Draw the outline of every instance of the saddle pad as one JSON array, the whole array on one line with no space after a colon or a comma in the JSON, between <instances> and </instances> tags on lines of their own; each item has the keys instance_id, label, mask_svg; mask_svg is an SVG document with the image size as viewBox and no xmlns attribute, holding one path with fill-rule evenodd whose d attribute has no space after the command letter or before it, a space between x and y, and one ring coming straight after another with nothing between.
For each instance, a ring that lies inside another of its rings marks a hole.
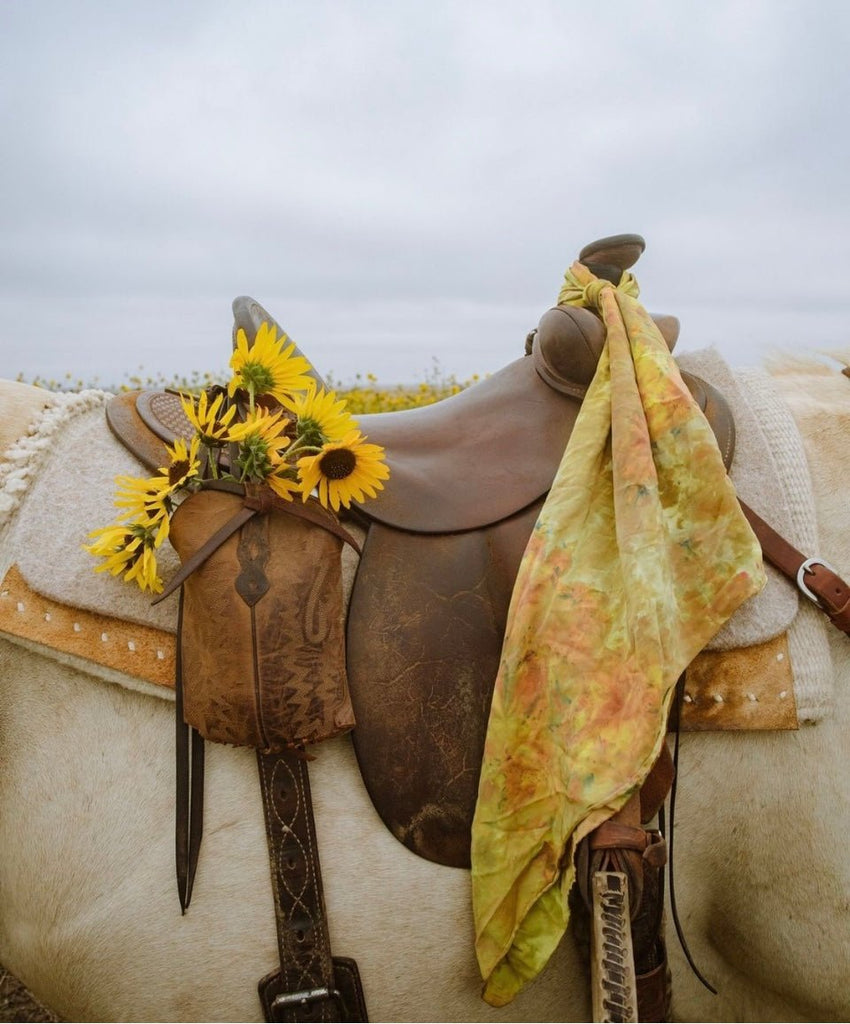
<instances>
[{"instance_id":1,"label":"saddle pad","mask_svg":"<svg viewBox=\"0 0 850 1024\"><path fill-rule=\"evenodd\" d=\"M113 519L114 476L121 474L145 475L146 470L134 460L106 428L103 410L111 395L92 391L78 394L54 394L29 433L9 450L0 466L0 579L14 563L27 587L53 603L106 616L113 636L116 623L151 626L166 638L176 630L176 595L152 608L149 597L106 573L93 573L94 560L82 548L88 531ZM789 633L800 719L818 721L831 707L831 677L824 628L818 615L801 615ZM128 685L156 676L155 692L159 692L163 674L169 684L173 675L161 665L151 671L102 668L103 673ZM714 356L707 366L688 366L722 389L723 362ZM177 558L166 544L160 558L163 578L168 578L180 567ZM16 636L19 628L5 620L2 629ZM800 674L809 673L803 694L800 689ZM774 693L786 689L787 680L771 687ZM756 634L756 642L766 642L762 632ZM763 388L773 389L766 377ZM124 643L136 643L130 634Z\"/></svg>"},{"instance_id":2,"label":"saddle pad","mask_svg":"<svg viewBox=\"0 0 850 1024\"><path fill-rule=\"evenodd\" d=\"M740 497L752 507L763 510L764 518L799 550L829 558L828 553L820 551L811 479L800 433L771 376L756 367L731 370L715 349L684 354L679 361L683 367L714 384L729 401L737 426L736 454L730 474ZM766 565L767 584L762 592L746 603L708 645L708 651L729 651L750 646L787 633L793 667L798 720L815 723L831 711L833 703L833 680L826 618L807 600L802 600L795 588L770 565Z\"/></svg>"},{"instance_id":3,"label":"saddle pad","mask_svg":"<svg viewBox=\"0 0 850 1024\"><path fill-rule=\"evenodd\" d=\"M739 496L754 508L766 510L764 514L774 528L803 551L812 540L801 535L801 525L792 519L783 480L771 449L770 439L722 358L713 350L682 356L679 361L683 367L707 380L721 391L731 407L736 425L736 449L730 475ZM746 602L732 619L709 643L709 650L728 649L765 641L786 631L798 610L798 594L777 571L768 568L768 583L760 593ZM802 444L798 442L799 453L802 457Z\"/></svg>"},{"instance_id":4,"label":"saddle pad","mask_svg":"<svg viewBox=\"0 0 850 1024\"><path fill-rule=\"evenodd\" d=\"M170 631L176 630L177 602L176 595L151 608L150 596L106 573L94 573L96 561L83 547L89 532L113 521L117 512L113 504L116 476L124 473L142 477L149 474L108 431L103 408L110 397L98 392L98 400L77 406L76 414L59 419L57 412L44 414L43 430L30 439L29 477L25 493L15 492L20 505L0 542L0 574L15 562L30 586L43 595L71 606ZM162 578L168 579L179 569L179 561L169 545L164 545L158 552ZM24 460L19 460L18 477L25 473Z\"/></svg>"},{"instance_id":5,"label":"saddle pad","mask_svg":"<svg viewBox=\"0 0 850 1024\"><path fill-rule=\"evenodd\" d=\"M175 631L129 622L119 617L78 608L47 598L29 586L16 564L9 567L0 583L0 633L31 648L52 650L68 662L130 688L164 699L173 699L176 642ZM798 723L789 635L762 644L727 652L702 652L689 669L683 709L682 727L684 731L752 731L796 729Z\"/></svg>"}]
</instances>

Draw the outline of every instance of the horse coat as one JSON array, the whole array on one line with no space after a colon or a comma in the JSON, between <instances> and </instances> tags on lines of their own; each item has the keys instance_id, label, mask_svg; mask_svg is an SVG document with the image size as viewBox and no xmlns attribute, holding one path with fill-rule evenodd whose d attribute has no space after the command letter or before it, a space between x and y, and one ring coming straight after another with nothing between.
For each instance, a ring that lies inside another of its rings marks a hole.
<instances>
[{"instance_id":1,"label":"horse coat","mask_svg":"<svg viewBox=\"0 0 850 1024\"><path fill-rule=\"evenodd\" d=\"M208 817L196 901L184 919L176 915L170 840L172 709L145 684L104 686L100 676L134 678L124 670L101 670L77 654L57 658L45 643L18 637L2 643L2 890L0 958L63 1016L79 1019L259 1019L254 986L259 972L274 965L274 939L259 801L250 753L226 747L210 749ZM839 682L833 710L827 684L809 715L823 720L798 732L688 735L683 746L677 841L678 890L689 939L702 967L720 989L718 998L703 992L675 959L677 1017L688 1019L842 1019L849 1011L841 964L848 937L848 876L838 840L848 821L848 778L839 740L849 712L840 682L847 669L843 638L828 636ZM501 1019L481 1002L472 951L467 873L414 857L379 822L355 766L349 740L337 739L321 747L312 775L333 946L358 958L373 1019ZM850 569L842 550L841 446L850 436L845 378L823 369L775 378L801 429L814 485L822 548L841 572ZM587 996L576 941L568 934L545 974L510 1007L511 1019L587 1019ZM92 596L94 579L42 554L63 594L75 593L72 604L99 613L104 599ZM22 506L11 513L3 534L3 572L21 552L18 529L33 491L24 486ZM67 419L67 437L108 436L97 411ZM83 533L100 520L89 507L64 510ZM96 479L79 446L80 481ZM110 498L108 481L93 504L103 510ZM43 462L30 485L58 470Z\"/></svg>"}]
</instances>

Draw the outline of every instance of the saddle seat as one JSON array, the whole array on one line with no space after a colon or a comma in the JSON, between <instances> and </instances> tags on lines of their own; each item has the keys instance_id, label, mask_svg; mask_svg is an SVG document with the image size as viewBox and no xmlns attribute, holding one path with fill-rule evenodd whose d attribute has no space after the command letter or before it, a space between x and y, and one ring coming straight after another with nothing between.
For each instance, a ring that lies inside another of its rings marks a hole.
<instances>
[{"instance_id":1,"label":"saddle seat","mask_svg":"<svg viewBox=\"0 0 850 1024\"><path fill-rule=\"evenodd\" d=\"M588 310L558 306L544 314L527 347L529 353L463 392L429 406L396 412L358 416L359 425L371 441L384 447L391 474L382 491L359 509L367 519L412 533L437 534L479 529L494 524L531 505L549 492L604 344L604 329L600 320ZM714 429L728 469L734 450L734 424L723 397L702 379L683 373L684 380ZM678 334L678 320L673 317L654 317L671 350Z\"/></svg>"},{"instance_id":2,"label":"saddle seat","mask_svg":"<svg viewBox=\"0 0 850 1024\"><path fill-rule=\"evenodd\" d=\"M437 534L476 529L495 523L536 501L550 487L581 406L579 401L554 391L538 374L531 358L519 358L480 383L433 405L393 413L364 415L357 420L369 440L384 447L391 474L382 491L361 508L366 518L413 533Z\"/></svg>"}]
</instances>

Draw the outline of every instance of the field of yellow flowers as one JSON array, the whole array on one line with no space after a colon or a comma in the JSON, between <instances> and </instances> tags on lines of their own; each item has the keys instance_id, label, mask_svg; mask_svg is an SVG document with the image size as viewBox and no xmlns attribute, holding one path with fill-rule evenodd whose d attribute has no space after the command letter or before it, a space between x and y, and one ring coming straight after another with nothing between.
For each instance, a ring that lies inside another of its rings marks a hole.
<instances>
[{"instance_id":1,"label":"field of yellow flowers","mask_svg":"<svg viewBox=\"0 0 850 1024\"><path fill-rule=\"evenodd\" d=\"M334 390L339 398L344 399L350 412L355 415L360 414L395 411L428 405L458 393L479 380L478 374L461 381L451 374L445 374L435 362L430 372L417 384L379 385L377 376L370 373L356 375L353 381L343 383L328 375L326 379L328 388ZM95 377L88 380L66 376L62 381L50 380L38 377L26 381L19 375L18 380L53 391L78 391L90 388L99 388L116 393L142 389L171 389L197 393L211 385L227 383L224 375L196 372L187 377L145 376L141 373L128 376L122 384L106 386Z\"/></svg>"}]
</instances>

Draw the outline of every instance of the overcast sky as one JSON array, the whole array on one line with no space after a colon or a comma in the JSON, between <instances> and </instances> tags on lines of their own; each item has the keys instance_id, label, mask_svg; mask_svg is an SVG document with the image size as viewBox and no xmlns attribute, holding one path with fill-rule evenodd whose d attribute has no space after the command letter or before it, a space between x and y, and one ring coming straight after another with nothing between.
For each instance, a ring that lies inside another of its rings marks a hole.
<instances>
[{"instance_id":1,"label":"overcast sky","mask_svg":"<svg viewBox=\"0 0 850 1024\"><path fill-rule=\"evenodd\" d=\"M0 0L0 210L0 376L98 375L108 385L141 367L149 374L223 369L230 354L231 299L249 293L268 308L320 369L346 380L360 370L388 381L421 379L436 358L447 373L489 372L521 354L525 335L557 296L563 272L585 243L608 234L638 231L648 247L635 269L647 308L680 316L683 348L715 344L734 363L754 362L765 350L850 346L849 2L801 2L472 2L351 0L108 2Z\"/></svg>"}]
</instances>

